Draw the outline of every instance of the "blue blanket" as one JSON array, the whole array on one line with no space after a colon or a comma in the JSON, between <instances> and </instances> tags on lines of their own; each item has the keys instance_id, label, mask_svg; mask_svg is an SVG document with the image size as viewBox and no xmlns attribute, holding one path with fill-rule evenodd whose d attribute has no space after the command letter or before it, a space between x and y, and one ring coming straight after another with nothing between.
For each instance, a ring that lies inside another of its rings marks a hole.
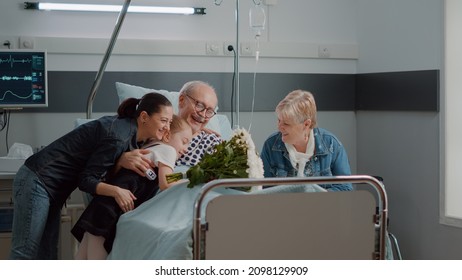
<instances>
[{"instance_id":1,"label":"blue blanket","mask_svg":"<svg viewBox=\"0 0 462 280\"><path fill-rule=\"evenodd\" d=\"M183 260L192 259L192 234L194 205L202 186L202 184L190 189L186 187L187 183L180 183L160 193L150 200L142 204L136 209L121 216L118 223L116 236L112 251L107 259L132 259L136 260L147 259L160 259ZM316 185L296 185L292 186L277 186L249 193L227 188L218 188L208 193L204 200L202 214L204 212L207 202L220 195L233 194L249 195L266 193L287 192L319 192L325 190Z\"/></svg>"}]
</instances>

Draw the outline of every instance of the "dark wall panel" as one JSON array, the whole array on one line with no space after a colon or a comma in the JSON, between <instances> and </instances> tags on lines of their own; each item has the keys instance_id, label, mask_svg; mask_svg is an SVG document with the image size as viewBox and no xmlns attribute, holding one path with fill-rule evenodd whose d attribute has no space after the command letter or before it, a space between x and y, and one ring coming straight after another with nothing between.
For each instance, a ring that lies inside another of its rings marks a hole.
<instances>
[{"instance_id":1,"label":"dark wall panel","mask_svg":"<svg viewBox=\"0 0 462 280\"><path fill-rule=\"evenodd\" d=\"M358 74L356 77L357 90L356 95L356 110L363 110L392 111L439 111L439 70L425 70L423 71L391 72L385 73L378 73Z\"/></svg>"},{"instance_id":2,"label":"dark wall panel","mask_svg":"<svg viewBox=\"0 0 462 280\"><path fill-rule=\"evenodd\" d=\"M257 74L256 79L255 111L273 111L280 100L281 100L290 92L297 89L302 89L312 92L316 100L318 110L323 111L334 110L349 111L353 111L355 104L355 75L341 74L274 74L269 73L265 74ZM245 74L240 78L241 88L241 111L250 111L253 83L253 74Z\"/></svg>"},{"instance_id":3,"label":"dark wall panel","mask_svg":"<svg viewBox=\"0 0 462 280\"><path fill-rule=\"evenodd\" d=\"M354 75L332 74L285 74L257 73L256 78L255 111L274 111L277 104L286 94L295 89L303 89L311 91L317 99L318 110L354 110L355 79ZM103 76L101 83L93 103L93 112L115 112L118 105L118 100L115 87L115 82L121 82L153 89L163 89L171 91L179 91L184 83L191 80L203 80L214 86L218 94L220 111L231 111L231 104L233 77L233 73L197 73L175 72L106 72ZM44 112L86 112L87 99L97 72L49 71L49 108L25 109L25 111ZM240 111L245 112L251 110L253 95L253 81L254 75L250 73L240 73Z\"/></svg>"},{"instance_id":4,"label":"dark wall panel","mask_svg":"<svg viewBox=\"0 0 462 280\"><path fill-rule=\"evenodd\" d=\"M314 94L319 111L389 110L420 111L438 111L439 75L438 69L428 71L420 71L362 74L303 74L257 73L255 81L255 111L274 111L277 104L286 94L295 89L302 89L310 91ZM233 77L232 73L150 72L106 72L103 76L101 83L93 103L93 112L115 112L118 106L118 99L115 87L115 82L123 82L148 88L178 91L185 82L192 80L203 80L214 86L218 94L220 111L231 111L231 105ZM49 71L49 107L24 109L23 111L36 112L86 112L87 101L96 73L87 71ZM240 112L249 112L252 106L254 86L254 73L240 73Z\"/></svg>"}]
</instances>

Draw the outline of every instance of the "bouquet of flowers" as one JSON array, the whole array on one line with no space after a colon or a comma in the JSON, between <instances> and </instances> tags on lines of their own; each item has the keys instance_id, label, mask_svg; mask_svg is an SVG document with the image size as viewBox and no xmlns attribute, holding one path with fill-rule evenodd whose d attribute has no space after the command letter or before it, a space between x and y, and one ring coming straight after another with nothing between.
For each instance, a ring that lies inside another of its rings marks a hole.
<instances>
[{"instance_id":1,"label":"bouquet of flowers","mask_svg":"<svg viewBox=\"0 0 462 280\"><path fill-rule=\"evenodd\" d=\"M250 134L244 129L238 128L233 131L232 138L228 141L224 141L216 146L214 152L210 154L205 154L199 163L189 169L186 173L174 173L166 176L169 183L183 179L185 174L189 180L188 189L198 184L205 183L216 179L237 178L263 178L263 164L261 159L256 152L254 143L251 138Z\"/></svg>"}]
</instances>

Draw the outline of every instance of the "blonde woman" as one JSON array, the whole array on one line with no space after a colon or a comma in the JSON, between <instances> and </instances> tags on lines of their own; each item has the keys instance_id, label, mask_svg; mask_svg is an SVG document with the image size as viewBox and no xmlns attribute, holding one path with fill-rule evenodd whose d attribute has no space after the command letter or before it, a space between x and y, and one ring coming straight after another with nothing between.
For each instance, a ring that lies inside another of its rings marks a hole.
<instances>
[{"instance_id":1,"label":"blonde woman","mask_svg":"<svg viewBox=\"0 0 462 280\"><path fill-rule=\"evenodd\" d=\"M351 175L351 171L347 154L342 144L335 135L324 129L317 127L317 113L316 104L313 96L310 92L302 90L296 90L291 92L277 105L276 110L278 121L278 131L269 136L265 142L261 154L264 167L264 177L289 177L328 176ZM325 184L320 186L329 191L345 191L352 190L352 184Z\"/></svg>"}]
</instances>

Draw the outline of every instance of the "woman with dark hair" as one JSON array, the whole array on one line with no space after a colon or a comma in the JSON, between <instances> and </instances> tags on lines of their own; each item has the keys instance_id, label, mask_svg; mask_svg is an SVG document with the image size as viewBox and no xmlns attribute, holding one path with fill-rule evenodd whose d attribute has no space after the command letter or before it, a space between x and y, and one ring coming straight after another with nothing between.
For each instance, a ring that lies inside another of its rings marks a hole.
<instances>
[{"instance_id":1,"label":"woman with dark hair","mask_svg":"<svg viewBox=\"0 0 462 280\"><path fill-rule=\"evenodd\" d=\"M174 169L176 160L187 150L192 137L192 130L187 121L173 114L173 120L170 126L170 131L164 134L162 141L153 141L142 148L150 151L148 158L155 164L155 168L151 169L148 176L140 176L134 171L123 168L111 177L107 178L107 182L130 190L136 197L135 208L155 196L158 192L166 189L179 182L171 183L168 182L166 176L172 173ZM79 248L76 254L75 258L80 260L87 259L106 259L109 252L111 252L116 233L117 223L123 212L112 197L96 195L91 201L74 226L71 231L74 236L80 243Z\"/></svg>"},{"instance_id":2,"label":"woman with dark hair","mask_svg":"<svg viewBox=\"0 0 462 280\"><path fill-rule=\"evenodd\" d=\"M16 174L13 184L13 195L14 211L10 259L57 259L57 254L61 209L66 200L77 187L84 192L113 197L123 212L133 210L136 197L128 190L104 182L104 176L111 170L117 170L122 166L116 166L117 159L124 153L142 147L144 143L154 140L160 140L168 130L173 117L173 110L172 105L168 99L159 93L148 93L140 99L130 98L124 101L119 107L116 116L106 116L79 126L70 132L53 142L37 153L28 158Z\"/></svg>"}]
</instances>

